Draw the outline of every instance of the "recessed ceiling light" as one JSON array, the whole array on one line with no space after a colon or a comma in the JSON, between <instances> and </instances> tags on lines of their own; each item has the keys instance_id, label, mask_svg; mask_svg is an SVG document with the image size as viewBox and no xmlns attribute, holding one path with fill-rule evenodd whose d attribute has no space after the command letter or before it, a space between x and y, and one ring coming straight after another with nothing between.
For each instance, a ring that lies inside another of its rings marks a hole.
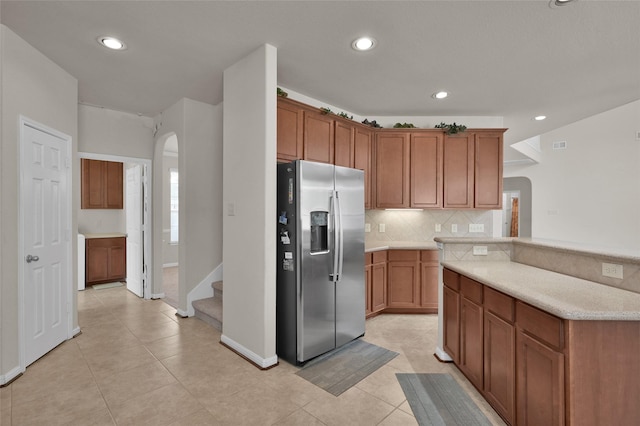
<instances>
[{"instance_id":1,"label":"recessed ceiling light","mask_svg":"<svg viewBox=\"0 0 640 426\"><path fill-rule=\"evenodd\" d=\"M449 93L445 91L438 91L440 92L433 93L432 96L435 99L443 99L449 96Z\"/></svg>"},{"instance_id":2,"label":"recessed ceiling light","mask_svg":"<svg viewBox=\"0 0 640 426\"><path fill-rule=\"evenodd\" d=\"M126 45L121 41L116 38L107 36L102 36L97 39L100 44L108 48L115 50L122 50L126 49Z\"/></svg>"},{"instance_id":3,"label":"recessed ceiling light","mask_svg":"<svg viewBox=\"0 0 640 426\"><path fill-rule=\"evenodd\" d=\"M539 115L534 117L534 120L539 121L545 120L546 118L546 116L544 115Z\"/></svg>"},{"instance_id":4,"label":"recessed ceiling light","mask_svg":"<svg viewBox=\"0 0 640 426\"><path fill-rule=\"evenodd\" d=\"M549 5L552 8L561 7L573 2L577 0L550 0Z\"/></svg>"},{"instance_id":5,"label":"recessed ceiling light","mask_svg":"<svg viewBox=\"0 0 640 426\"><path fill-rule=\"evenodd\" d=\"M369 37L362 37L357 39L352 42L352 47L356 50L361 51L365 51L370 50L374 48L376 43L374 39Z\"/></svg>"}]
</instances>

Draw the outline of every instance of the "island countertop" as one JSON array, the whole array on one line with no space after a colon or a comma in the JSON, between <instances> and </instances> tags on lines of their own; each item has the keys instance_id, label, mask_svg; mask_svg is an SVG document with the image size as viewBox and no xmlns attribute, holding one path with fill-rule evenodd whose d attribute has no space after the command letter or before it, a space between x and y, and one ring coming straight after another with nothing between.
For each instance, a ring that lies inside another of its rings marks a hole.
<instances>
[{"instance_id":1,"label":"island countertop","mask_svg":"<svg viewBox=\"0 0 640 426\"><path fill-rule=\"evenodd\" d=\"M575 320L609 320L640 321L640 294L633 292L554 272L514 262L502 261L443 261L443 266L488 286L564 319Z\"/></svg>"}]
</instances>

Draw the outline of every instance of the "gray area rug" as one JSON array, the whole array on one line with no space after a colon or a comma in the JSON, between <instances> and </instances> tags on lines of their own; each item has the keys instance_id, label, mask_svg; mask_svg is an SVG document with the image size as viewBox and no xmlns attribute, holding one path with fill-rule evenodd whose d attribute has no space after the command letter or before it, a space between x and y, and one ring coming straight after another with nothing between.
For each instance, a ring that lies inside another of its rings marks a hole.
<instances>
[{"instance_id":1,"label":"gray area rug","mask_svg":"<svg viewBox=\"0 0 640 426\"><path fill-rule=\"evenodd\" d=\"M430 426L459 425L469 426L474 425L491 426L492 424L451 375L447 374L403 374L396 375L419 425Z\"/></svg>"},{"instance_id":2,"label":"gray area rug","mask_svg":"<svg viewBox=\"0 0 640 426\"><path fill-rule=\"evenodd\" d=\"M122 282L113 282L111 283L97 284L92 286L94 290L99 290L118 287L124 286Z\"/></svg>"},{"instance_id":3,"label":"gray area rug","mask_svg":"<svg viewBox=\"0 0 640 426\"><path fill-rule=\"evenodd\" d=\"M344 392L397 356L399 354L361 340L357 339L339 348L310 361L302 368L296 374L332 394L337 396Z\"/></svg>"}]
</instances>

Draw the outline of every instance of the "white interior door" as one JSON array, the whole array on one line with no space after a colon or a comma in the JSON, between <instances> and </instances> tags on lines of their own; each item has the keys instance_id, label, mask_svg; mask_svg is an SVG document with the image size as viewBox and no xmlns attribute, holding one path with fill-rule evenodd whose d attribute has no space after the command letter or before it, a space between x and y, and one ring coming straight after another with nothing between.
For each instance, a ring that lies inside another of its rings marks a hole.
<instances>
[{"instance_id":1,"label":"white interior door","mask_svg":"<svg viewBox=\"0 0 640 426\"><path fill-rule=\"evenodd\" d=\"M127 242L127 288L139 297L143 297L143 228L142 224L143 220L142 209L142 165L137 164L127 165L126 174L126 202L125 206L126 214Z\"/></svg>"},{"instance_id":2,"label":"white interior door","mask_svg":"<svg viewBox=\"0 0 640 426\"><path fill-rule=\"evenodd\" d=\"M70 195L68 173L70 165L69 152L69 141L37 129L26 123L22 124L22 139L21 168L23 177L21 191L23 215L22 224L23 295L24 343L25 366L29 365L69 337L69 314L68 303L70 288L72 286L69 217L69 199Z\"/></svg>"}]
</instances>

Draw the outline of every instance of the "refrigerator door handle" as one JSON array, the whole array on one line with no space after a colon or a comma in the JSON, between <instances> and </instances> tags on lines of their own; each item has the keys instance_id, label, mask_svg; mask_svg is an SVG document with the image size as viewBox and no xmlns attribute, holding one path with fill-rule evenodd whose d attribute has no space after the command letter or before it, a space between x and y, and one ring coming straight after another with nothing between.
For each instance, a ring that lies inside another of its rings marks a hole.
<instances>
[{"instance_id":1,"label":"refrigerator door handle","mask_svg":"<svg viewBox=\"0 0 640 426\"><path fill-rule=\"evenodd\" d=\"M343 229L342 212L339 195L338 191L335 191L336 208L336 212L338 219L338 225L336 230L337 236L338 248L337 253L337 275L335 281L339 282L342 276L344 256L344 246Z\"/></svg>"},{"instance_id":2,"label":"refrigerator door handle","mask_svg":"<svg viewBox=\"0 0 640 426\"><path fill-rule=\"evenodd\" d=\"M337 229L340 225L337 221L337 213L336 215L338 200L336 191L332 191L330 198L330 216L332 225L332 229L330 233L332 240L330 244L330 250L332 250L332 255L330 258L332 262L330 268L331 274L330 272L329 278L331 282L336 282L338 279L339 256L338 249L338 240L337 242L338 234Z\"/></svg>"}]
</instances>

